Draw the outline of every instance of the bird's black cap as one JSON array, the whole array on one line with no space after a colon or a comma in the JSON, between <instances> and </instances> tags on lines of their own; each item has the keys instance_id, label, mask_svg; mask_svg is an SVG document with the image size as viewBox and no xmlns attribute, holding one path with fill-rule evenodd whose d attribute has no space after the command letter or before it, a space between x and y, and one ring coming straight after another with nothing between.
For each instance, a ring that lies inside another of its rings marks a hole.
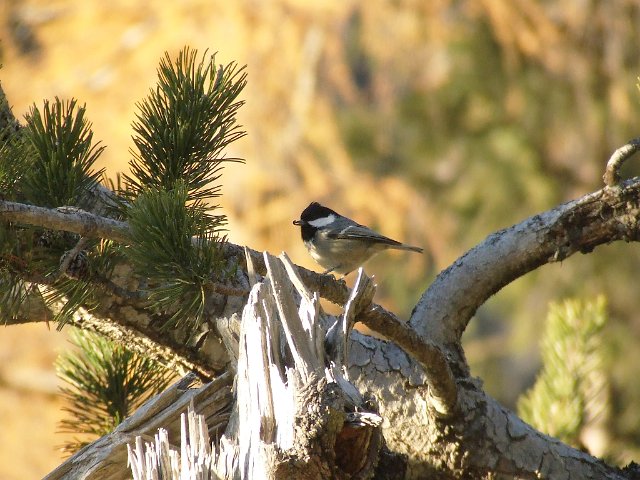
<instances>
[{"instance_id":1,"label":"bird's black cap","mask_svg":"<svg viewBox=\"0 0 640 480\"><path fill-rule=\"evenodd\" d=\"M300 221L307 222L315 220L321 218L327 217L332 214L338 217L338 213L322 205L317 202L311 202L303 211L300 216Z\"/></svg>"},{"instance_id":2,"label":"bird's black cap","mask_svg":"<svg viewBox=\"0 0 640 480\"><path fill-rule=\"evenodd\" d=\"M293 224L301 227L301 235L304 242L310 241L316 233L317 227L310 224L309 222L328 217L333 214L337 218L339 215L334 211L316 202L312 202L302 212L299 220L294 220Z\"/></svg>"}]
</instances>

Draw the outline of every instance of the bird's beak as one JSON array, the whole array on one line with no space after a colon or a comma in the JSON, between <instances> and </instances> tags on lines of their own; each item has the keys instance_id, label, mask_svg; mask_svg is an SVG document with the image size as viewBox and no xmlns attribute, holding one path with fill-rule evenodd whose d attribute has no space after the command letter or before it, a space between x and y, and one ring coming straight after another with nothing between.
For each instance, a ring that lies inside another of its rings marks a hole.
<instances>
[{"instance_id":1,"label":"bird's beak","mask_svg":"<svg viewBox=\"0 0 640 480\"><path fill-rule=\"evenodd\" d=\"M293 224L299 226L301 226L305 223L301 220L295 220L294 219Z\"/></svg>"}]
</instances>

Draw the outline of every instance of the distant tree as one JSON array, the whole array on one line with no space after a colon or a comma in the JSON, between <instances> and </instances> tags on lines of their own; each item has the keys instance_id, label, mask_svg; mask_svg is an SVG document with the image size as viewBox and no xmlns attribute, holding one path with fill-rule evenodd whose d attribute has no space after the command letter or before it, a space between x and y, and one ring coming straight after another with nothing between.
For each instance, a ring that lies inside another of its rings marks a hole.
<instances>
[{"instance_id":1,"label":"distant tree","mask_svg":"<svg viewBox=\"0 0 640 480\"><path fill-rule=\"evenodd\" d=\"M92 166L103 149L94 142L84 108L59 99L31 109L24 127L16 122L3 95L0 111L0 220L0 308L6 325L55 319L60 329L67 324L98 333L187 376L145 404L111 432L75 454L46 478L128 478L127 444L136 468L154 470L152 456L144 457L141 437L151 438L162 427L157 446L179 438L179 416L191 403L204 420L186 422L181 436L202 439L206 430L216 448L212 454L197 441L180 453L225 478L555 478L636 478L635 466L621 470L536 430L483 392L481 381L471 376L460 339L477 309L503 286L547 263L564 261L577 252L588 253L601 244L640 239L640 179L619 180L620 164L638 149L640 142L634 140L617 151L606 166L604 188L492 234L445 269L422 295L407 323L373 302L375 286L361 271L352 291L341 281L294 266L284 254L276 258L224 240L225 215L209 203L219 195L221 169L226 161L224 148L243 135L234 117L242 103L237 99L246 82L245 72L234 64L216 67L213 58L186 49L173 61L167 56L160 63L158 84L138 106L130 171L107 189ZM319 296L344 307L344 316L332 317L319 309ZM363 335L352 329L357 320L383 336L384 340Z\"/></svg>"}]
</instances>

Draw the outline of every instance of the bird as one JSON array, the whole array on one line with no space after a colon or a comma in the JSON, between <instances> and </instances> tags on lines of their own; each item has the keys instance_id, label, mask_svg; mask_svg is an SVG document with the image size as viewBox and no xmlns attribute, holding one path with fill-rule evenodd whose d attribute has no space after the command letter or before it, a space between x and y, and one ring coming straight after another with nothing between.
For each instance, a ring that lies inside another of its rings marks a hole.
<instances>
[{"instance_id":1,"label":"bird","mask_svg":"<svg viewBox=\"0 0 640 480\"><path fill-rule=\"evenodd\" d=\"M358 223L317 202L312 202L301 212L299 220L294 220L293 224L301 227L301 237L310 255L318 264L326 269L323 274L335 273L340 274L344 277L362 265L374 255L386 249L393 249L410 251L422 253L422 248L405 244L382 235L365 226Z\"/></svg>"}]
</instances>

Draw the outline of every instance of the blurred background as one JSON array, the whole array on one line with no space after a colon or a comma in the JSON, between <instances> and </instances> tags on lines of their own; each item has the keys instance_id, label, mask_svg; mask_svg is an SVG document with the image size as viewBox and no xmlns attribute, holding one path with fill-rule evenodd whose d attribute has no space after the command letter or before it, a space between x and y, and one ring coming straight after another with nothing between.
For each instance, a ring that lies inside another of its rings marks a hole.
<instances>
[{"instance_id":1,"label":"blurred background","mask_svg":"<svg viewBox=\"0 0 640 480\"><path fill-rule=\"evenodd\" d=\"M239 120L249 134L226 152L247 162L226 167L220 204L229 218L230 241L277 254L285 249L295 262L320 271L309 258L291 221L314 199L392 237L427 248L429 255L388 252L367 263L367 272L376 276L379 287L376 300L406 319L416 301L438 272L490 233L601 187L603 168L612 151L639 134L640 96L636 84L640 69L640 5L634 0L589 1L397 0L344 1L258 0L108 1L0 0L0 80L15 114L21 120L31 105L56 96L85 103L97 139L107 146L101 161L110 176L127 169L136 105L155 83L157 63L166 50L173 56L185 45L215 53L218 62L246 64L249 76ZM617 457L621 462L634 457L640 438L638 367L632 359L637 354L640 332L637 279L640 263L637 244L616 244L545 267L511 284L482 307L463 338L473 374L482 378L489 393L514 409L518 396L531 385L540 366L539 341L549 301L573 297L589 299L601 294L608 299L607 349L610 360L610 397L614 399L611 433L624 444ZM0 339L0 479L38 478L61 462L56 422L62 417L52 363L58 351L67 348L66 336L39 325L2 329ZM638 175L640 162L629 162L625 175Z\"/></svg>"}]
</instances>

